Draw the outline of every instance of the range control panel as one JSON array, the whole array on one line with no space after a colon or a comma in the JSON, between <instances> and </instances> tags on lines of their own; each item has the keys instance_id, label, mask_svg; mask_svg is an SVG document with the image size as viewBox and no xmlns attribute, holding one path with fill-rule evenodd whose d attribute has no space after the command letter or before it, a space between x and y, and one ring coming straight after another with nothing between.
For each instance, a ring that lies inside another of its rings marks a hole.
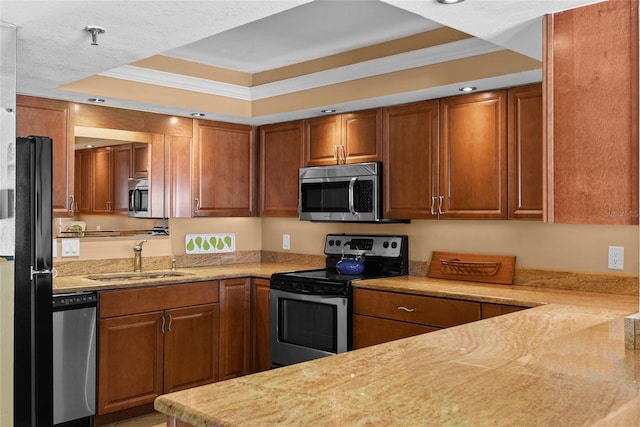
<instances>
[{"instance_id":1,"label":"range control panel","mask_svg":"<svg viewBox=\"0 0 640 427\"><path fill-rule=\"evenodd\" d=\"M336 234L330 234L326 236L324 253L327 255L356 255L373 256L395 258L400 257L404 249L403 246L407 241L406 236L390 235L358 235Z\"/></svg>"}]
</instances>

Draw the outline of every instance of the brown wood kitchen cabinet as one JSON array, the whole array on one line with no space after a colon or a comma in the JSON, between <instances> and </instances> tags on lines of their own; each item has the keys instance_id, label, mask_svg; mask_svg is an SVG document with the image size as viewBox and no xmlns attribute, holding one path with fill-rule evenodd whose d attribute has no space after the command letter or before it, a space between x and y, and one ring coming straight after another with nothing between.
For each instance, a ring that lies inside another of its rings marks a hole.
<instances>
[{"instance_id":1,"label":"brown wood kitchen cabinet","mask_svg":"<svg viewBox=\"0 0 640 427\"><path fill-rule=\"evenodd\" d=\"M433 218L455 218L496 219L507 218L507 90L500 90L384 108L384 123L383 154L385 173L385 215L390 218L424 219Z\"/></svg>"},{"instance_id":2,"label":"brown wood kitchen cabinet","mask_svg":"<svg viewBox=\"0 0 640 427\"><path fill-rule=\"evenodd\" d=\"M542 219L543 187L543 163L542 159L543 149L543 110L542 87L541 83L508 89L508 169L509 219Z\"/></svg>"},{"instance_id":3,"label":"brown wood kitchen cabinet","mask_svg":"<svg viewBox=\"0 0 640 427\"><path fill-rule=\"evenodd\" d=\"M200 120L194 120L194 126L193 161L194 185L193 216L253 216L256 212L256 165L257 161L256 148L255 128L250 126L235 124Z\"/></svg>"},{"instance_id":4,"label":"brown wood kitchen cabinet","mask_svg":"<svg viewBox=\"0 0 640 427\"><path fill-rule=\"evenodd\" d=\"M51 137L53 141L52 200L54 216L73 216L75 207L74 194L74 139L72 123L73 119L73 104L61 101L18 95L16 113L16 136L27 136L34 135Z\"/></svg>"},{"instance_id":5,"label":"brown wood kitchen cabinet","mask_svg":"<svg viewBox=\"0 0 640 427\"><path fill-rule=\"evenodd\" d=\"M436 100L384 108L383 166L384 170L384 217L391 218L425 219L437 217L437 188L439 125L439 104Z\"/></svg>"},{"instance_id":6,"label":"brown wood kitchen cabinet","mask_svg":"<svg viewBox=\"0 0 640 427\"><path fill-rule=\"evenodd\" d=\"M546 21L546 45L544 50L546 142L545 184L547 188L544 214L547 222L561 223L634 225L638 223L638 3L634 1L608 1L549 15Z\"/></svg>"},{"instance_id":7,"label":"brown wood kitchen cabinet","mask_svg":"<svg viewBox=\"0 0 640 427\"><path fill-rule=\"evenodd\" d=\"M111 147L92 148L92 174L91 184L93 197L92 198L92 206L91 213L100 214L109 214L113 213L113 151Z\"/></svg>"},{"instance_id":8,"label":"brown wood kitchen cabinet","mask_svg":"<svg viewBox=\"0 0 640 427\"><path fill-rule=\"evenodd\" d=\"M353 290L353 349L365 347L458 325L480 320L481 316L481 304L477 302L402 293L357 288Z\"/></svg>"},{"instance_id":9,"label":"brown wood kitchen cabinet","mask_svg":"<svg viewBox=\"0 0 640 427\"><path fill-rule=\"evenodd\" d=\"M252 317L251 321L252 327L252 367L251 372L259 372L271 369L270 343L269 290L270 283L269 279L254 278L252 281Z\"/></svg>"},{"instance_id":10,"label":"brown wood kitchen cabinet","mask_svg":"<svg viewBox=\"0 0 640 427\"><path fill-rule=\"evenodd\" d=\"M494 317L527 309L528 307L517 306L504 304L488 303L481 303L481 318L484 319Z\"/></svg>"},{"instance_id":11,"label":"brown wood kitchen cabinet","mask_svg":"<svg viewBox=\"0 0 640 427\"><path fill-rule=\"evenodd\" d=\"M347 163L356 163L380 161L382 149L382 108L335 115L312 118L304 121L304 140L305 166L327 165Z\"/></svg>"},{"instance_id":12,"label":"brown wood kitchen cabinet","mask_svg":"<svg viewBox=\"0 0 640 427\"><path fill-rule=\"evenodd\" d=\"M237 278L221 280L219 285L220 293L220 381L248 374L251 368L251 313L250 309L251 303L251 283L249 278Z\"/></svg>"},{"instance_id":13,"label":"brown wood kitchen cabinet","mask_svg":"<svg viewBox=\"0 0 640 427\"><path fill-rule=\"evenodd\" d=\"M151 411L153 400L161 394L213 382L218 380L219 327L218 281L199 282L100 292L98 364L98 404L96 425L124 418L140 408Z\"/></svg>"},{"instance_id":14,"label":"brown wood kitchen cabinet","mask_svg":"<svg viewBox=\"0 0 640 427\"><path fill-rule=\"evenodd\" d=\"M303 166L303 122L299 120L288 122L261 126L259 131L260 171L259 216L286 217L298 217L298 190L299 168Z\"/></svg>"},{"instance_id":15,"label":"brown wood kitchen cabinet","mask_svg":"<svg viewBox=\"0 0 640 427\"><path fill-rule=\"evenodd\" d=\"M507 219L507 90L493 91L440 99L440 130L439 197L443 197L442 210L446 218L470 218Z\"/></svg>"}]
</instances>

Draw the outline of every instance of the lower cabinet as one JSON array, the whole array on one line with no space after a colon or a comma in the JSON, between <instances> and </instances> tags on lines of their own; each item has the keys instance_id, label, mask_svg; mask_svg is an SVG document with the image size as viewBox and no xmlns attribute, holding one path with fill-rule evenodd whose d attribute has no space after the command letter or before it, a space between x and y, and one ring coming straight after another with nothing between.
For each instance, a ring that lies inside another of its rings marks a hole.
<instances>
[{"instance_id":1,"label":"lower cabinet","mask_svg":"<svg viewBox=\"0 0 640 427\"><path fill-rule=\"evenodd\" d=\"M213 382L219 380L219 330L218 281L199 282L123 290L104 291L100 293L98 365L98 403L96 424L118 420L117 413L153 404L154 399L162 394Z\"/></svg>"},{"instance_id":2,"label":"lower cabinet","mask_svg":"<svg viewBox=\"0 0 640 427\"><path fill-rule=\"evenodd\" d=\"M510 305L490 303L481 303L481 318L484 319L492 317L500 316L506 314L515 312L529 308L527 307Z\"/></svg>"},{"instance_id":3,"label":"lower cabinet","mask_svg":"<svg viewBox=\"0 0 640 427\"><path fill-rule=\"evenodd\" d=\"M481 303L477 302L400 293L356 288L353 292L353 348L355 349L403 338L475 321L481 319Z\"/></svg>"},{"instance_id":4,"label":"lower cabinet","mask_svg":"<svg viewBox=\"0 0 640 427\"><path fill-rule=\"evenodd\" d=\"M224 380L250 374L250 335L251 331L250 294L250 279L246 278L220 280L220 375L219 379Z\"/></svg>"},{"instance_id":5,"label":"lower cabinet","mask_svg":"<svg viewBox=\"0 0 640 427\"><path fill-rule=\"evenodd\" d=\"M259 372L271 369L270 344L270 320L269 315L270 311L269 298L269 289L270 281L266 279L253 278L252 281L252 334L252 365L251 372Z\"/></svg>"}]
</instances>

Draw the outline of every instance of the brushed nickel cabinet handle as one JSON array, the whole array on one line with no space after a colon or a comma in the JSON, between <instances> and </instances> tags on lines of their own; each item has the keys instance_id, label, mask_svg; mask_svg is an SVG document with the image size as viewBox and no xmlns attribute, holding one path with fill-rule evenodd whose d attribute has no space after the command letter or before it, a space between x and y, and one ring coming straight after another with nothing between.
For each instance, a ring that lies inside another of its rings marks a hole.
<instances>
[{"instance_id":1,"label":"brushed nickel cabinet handle","mask_svg":"<svg viewBox=\"0 0 640 427\"><path fill-rule=\"evenodd\" d=\"M344 145L340 145L340 152L341 162L342 164L346 164L346 148Z\"/></svg>"},{"instance_id":2,"label":"brushed nickel cabinet handle","mask_svg":"<svg viewBox=\"0 0 640 427\"><path fill-rule=\"evenodd\" d=\"M340 163L339 152L339 147L338 145L334 145L334 152L333 156L335 161L336 159L336 164L338 164Z\"/></svg>"},{"instance_id":3,"label":"brushed nickel cabinet handle","mask_svg":"<svg viewBox=\"0 0 640 427\"><path fill-rule=\"evenodd\" d=\"M162 334L166 333L165 332L165 317L163 316L161 316L162 321L161 330Z\"/></svg>"},{"instance_id":4,"label":"brushed nickel cabinet handle","mask_svg":"<svg viewBox=\"0 0 640 427\"><path fill-rule=\"evenodd\" d=\"M200 203L198 198L195 198L194 203L194 213L197 213L199 211Z\"/></svg>"},{"instance_id":5,"label":"brushed nickel cabinet handle","mask_svg":"<svg viewBox=\"0 0 640 427\"><path fill-rule=\"evenodd\" d=\"M443 204L444 196L440 195L442 196L439 196L438 213L438 214L443 215L444 215L444 211L443 213L442 208Z\"/></svg>"},{"instance_id":6,"label":"brushed nickel cabinet handle","mask_svg":"<svg viewBox=\"0 0 640 427\"><path fill-rule=\"evenodd\" d=\"M436 197L434 196L431 197L431 202L430 211L431 215L435 216L436 214L435 209L434 211L435 205L435 201Z\"/></svg>"},{"instance_id":7,"label":"brushed nickel cabinet handle","mask_svg":"<svg viewBox=\"0 0 640 427\"><path fill-rule=\"evenodd\" d=\"M408 312L414 312L417 310L414 308L408 308L403 306L399 306L398 309L399 310L405 311Z\"/></svg>"},{"instance_id":8,"label":"brushed nickel cabinet handle","mask_svg":"<svg viewBox=\"0 0 640 427\"><path fill-rule=\"evenodd\" d=\"M168 332L171 332L171 330L173 319L171 314L169 314L169 319Z\"/></svg>"},{"instance_id":9,"label":"brushed nickel cabinet handle","mask_svg":"<svg viewBox=\"0 0 640 427\"><path fill-rule=\"evenodd\" d=\"M69 202L67 214L69 216L74 216L75 201L73 195L69 195Z\"/></svg>"}]
</instances>

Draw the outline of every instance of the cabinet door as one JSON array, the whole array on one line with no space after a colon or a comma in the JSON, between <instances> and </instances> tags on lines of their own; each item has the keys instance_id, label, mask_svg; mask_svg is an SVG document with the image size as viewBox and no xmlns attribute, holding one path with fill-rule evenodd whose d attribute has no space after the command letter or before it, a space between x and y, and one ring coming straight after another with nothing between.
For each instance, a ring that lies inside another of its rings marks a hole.
<instances>
[{"instance_id":1,"label":"cabinet door","mask_svg":"<svg viewBox=\"0 0 640 427\"><path fill-rule=\"evenodd\" d=\"M441 329L441 328L434 327L418 324L379 318L360 315L353 315L353 349L357 349L413 336Z\"/></svg>"},{"instance_id":2,"label":"cabinet door","mask_svg":"<svg viewBox=\"0 0 640 427\"><path fill-rule=\"evenodd\" d=\"M340 115L327 116L312 118L304 121L304 144L305 166L332 165L338 163L338 152L341 141L341 119Z\"/></svg>"},{"instance_id":3,"label":"cabinet door","mask_svg":"<svg viewBox=\"0 0 640 427\"><path fill-rule=\"evenodd\" d=\"M167 216L174 218L192 217L194 209L194 203L192 191L192 168L191 164L192 152L192 138L188 137L174 136L167 136L164 149L165 172L165 195Z\"/></svg>"},{"instance_id":4,"label":"cabinet door","mask_svg":"<svg viewBox=\"0 0 640 427\"><path fill-rule=\"evenodd\" d=\"M195 185L195 216L251 216L255 214L256 183L256 148L254 132L254 128L248 126L214 122L196 121L196 137L194 153Z\"/></svg>"},{"instance_id":5,"label":"cabinet door","mask_svg":"<svg viewBox=\"0 0 640 427\"><path fill-rule=\"evenodd\" d=\"M161 328L163 313L158 311L142 314L100 319L98 365L98 415L109 413L153 402L156 397L163 393L163 336Z\"/></svg>"},{"instance_id":6,"label":"cabinet door","mask_svg":"<svg viewBox=\"0 0 640 427\"><path fill-rule=\"evenodd\" d=\"M638 1L607 1L550 15L547 21L545 58L546 108L546 192L545 221L561 223L638 225Z\"/></svg>"},{"instance_id":7,"label":"cabinet door","mask_svg":"<svg viewBox=\"0 0 640 427\"><path fill-rule=\"evenodd\" d=\"M440 195L444 197L443 209L445 213L444 218L468 218L507 219L507 94L506 90L474 94L441 99L441 108L440 135L441 139L440 162Z\"/></svg>"},{"instance_id":8,"label":"cabinet door","mask_svg":"<svg viewBox=\"0 0 640 427\"><path fill-rule=\"evenodd\" d=\"M383 164L384 172L384 216L388 218L413 219L437 218L437 200L433 199L437 194L437 152L439 105L437 100L386 108L384 110Z\"/></svg>"},{"instance_id":9,"label":"cabinet door","mask_svg":"<svg viewBox=\"0 0 640 427\"><path fill-rule=\"evenodd\" d=\"M113 165L112 179L113 191L113 202L112 213L126 215L128 214L128 181L132 174L132 158L133 152L131 144L124 144L112 147Z\"/></svg>"},{"instance_id":10,"label":"cabinet door","mask_svg":"<svg viewBox=\"0 0 640 427\"><path fill-rule=\"evenodd\" d=\"M218 320L219 316L217 303L192 307L168 310L165 313L165 337L164 392L167 393L217 381L218 373Z\"/></svg>"},{"instance_id":11,"label":"cabinet door","mask_svg":"<svg viewBox=\"0 0 640 427\"><path fill-rule=\"evenodd\" d=\"M251 321L252 325L252 372L259 372L269 370L271 366L270 353L270 335L269 312L270 308L269 303L269 280L265 279L252 279L252 317Z\"/></svg>"},{"instance_id":12,"label":"cabinet door","mask_svg":"<svg viewBox=\"0 0 640 427\"><path fill-rule=\"evenodd\" d=\"M70 104L66 102L22 96L18 95L17 99L16 118L16 135L21 136L27 136L34 135L52 137L53 145L53 165L52 174L53 198L53 216L73 216L75 207L74 198L74 142L73 131L71 126L73 110L70 108Z\"/></svg>"},{"instance_id":13,"label":"cabinet door","mask_svg":"<svg viewBox=\"0 0 640 427\"><path fill-rule=\"evenodd\" d=\"M376 109L350 113L341 115L341 142L344 148L346 157L346 163L355 163L380 161L382 156L382 109Z\"/></svg>"},{"instance_id":14,"label":"cabinet door","mask_svg":"<svg viewBox=\"0 0 640 427\"><path fill-rule=\"evenodd\" d=\"M260 191L259 216L288 217L298 217L299 168L303 166L303 136L302 121L290 122L264 126L260 127Z\"/></svg>"},{"instance_id":15,"label":"cabinet door","mask_svg":"<svg viewBox=\"0 0 640 427\"><path fill-rule=\"evenodd\" d=\"M76 192L73 210L81 214L88 214L92 212L93 200L93 187L92 183L93 171L92 153L91 149L75 150L75 163L74 167L75 181L75 192Z\"/></svg>"},{"instance_id":16,"label":"cabinet door","mask_svg":"<svg viewBox=\"0 0 640 427\"><path fill-rule=\"evenodd\" d=\"M145 143L136 143L132 145L132 166L131 177L136 178L149 178L150 155L151 151L150 149L150 145Z\"/></svg>"},{"instance_id":17,"label":"cabinet door","mask_svg":"<svg viewBox=\"0 0 640 427\"><path fill-rule=\"evenodd\" d=\"M244 375L250 373L250 279L241 278L235 279L221 280L219 288L220 308L220 381Z\"/></svg>"},{"instance_id":18,"label":"cabinet door","mask_svg":"<svg viewBox=\"0 0 640 427\"><path fill-rule=\"evenodd\" d=\"M92 209L92 213L101 214L110 214L113 210L113 160L111 147L105 147L92 149L92 170L93 174L92 181L93 204Z\"/></svg>"},{"instance_id":19,"label":"cabinet door","mask_svg":"<svg viewBox=\"0 0 640 427\"><path fill-rule=\"evenodd\" d=\"M543 132L542 113L543 109L542 100L542 84L536 84L508 89L508 150L509 156L508 167L509 219L542 219L542 175Z\"/></svg>"}]
</instances>

